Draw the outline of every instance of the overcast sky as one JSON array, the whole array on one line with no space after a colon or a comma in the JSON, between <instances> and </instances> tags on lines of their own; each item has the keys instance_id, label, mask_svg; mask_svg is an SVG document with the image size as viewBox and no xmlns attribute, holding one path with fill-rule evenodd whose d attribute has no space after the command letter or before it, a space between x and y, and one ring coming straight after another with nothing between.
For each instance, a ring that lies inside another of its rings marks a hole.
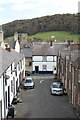
<instances>
[{"instance_id":1,"label":"overcast sky","mask_svg":"<svg viewBox=\"0 0 80 120\"><path fill-rule=\"evenodd\" d=\"M29 19L43 16L50 15L67 13L77 13L78 11L78 3L80 0L0 0L0 25L3 24L16 20Z\"/></svg>"}]
</instances>

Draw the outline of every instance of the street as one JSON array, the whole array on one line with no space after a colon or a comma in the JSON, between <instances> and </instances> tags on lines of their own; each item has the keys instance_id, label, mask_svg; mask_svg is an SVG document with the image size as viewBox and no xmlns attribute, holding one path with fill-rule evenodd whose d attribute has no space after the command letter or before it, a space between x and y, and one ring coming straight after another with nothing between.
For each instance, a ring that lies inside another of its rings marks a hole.
<instances>
[{"instance_id":1,"label":"street","mask_svg":"<svg viewBox=\"0 0 80 120\"><path fill-rule=\"evenodd\" d=\"M73 110L71 105L68 101L68 97L64 95L60 96L52 95L50 93L50 85L54 79L52 78L48 78L48 76L46 76L46 80L44 76L43 78L37 77L33 77L35 82L35 87L34 89L24 90L23 88L20 94L20 98L24 101L22 103L18 103L16 106L16 112L17 110L16 118L76 118L75 110Z\"/></svg>"}]
</instances>

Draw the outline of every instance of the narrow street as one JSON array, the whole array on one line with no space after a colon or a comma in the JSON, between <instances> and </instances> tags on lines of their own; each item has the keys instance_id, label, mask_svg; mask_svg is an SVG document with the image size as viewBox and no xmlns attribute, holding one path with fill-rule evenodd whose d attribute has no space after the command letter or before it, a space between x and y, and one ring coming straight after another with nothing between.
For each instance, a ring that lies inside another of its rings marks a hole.
<instances>
[{"instance_id":1,"label":"narrow street","mask_svg":"<svg viewBox=\"0 0 80 120\"><path fill-rule=\"evenodd\" d=\"M60 96L55 96L50 94L50 84L55 80L51 77L53 76L45 76L41 77L37 76L31 76L34 78L35 84L35 88L33 89L26 90L22 89L22 90L19 96L20 96L20 97L23 101L22 103L18 103L16 106L15 104L17 113L16 116L16 118L76 118L75 110L73 110L71 105L70 105L68 101L68 97L64 95Z\"/></svg>"}]
</instances>

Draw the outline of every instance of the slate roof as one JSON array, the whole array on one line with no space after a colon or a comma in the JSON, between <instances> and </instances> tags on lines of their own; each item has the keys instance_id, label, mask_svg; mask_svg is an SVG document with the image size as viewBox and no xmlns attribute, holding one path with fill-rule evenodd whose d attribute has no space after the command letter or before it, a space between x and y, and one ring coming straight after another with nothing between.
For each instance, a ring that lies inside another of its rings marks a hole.
<instances>
[{"instance_id":1,"label":"slate roof","mask_svg":"<svg viewBox=\"0 0 80 120\"><path fill-rule=\"evenodd\" d=\"M50 43L44 42L34 42L33 45L33 55L41 55L39 56L48 55L46 56L51 55L58 55L58 52L63 49L67 47L67 44L63 43L53 43L52 47L51 45L50 47Z\"/></svg>"},{"instance_id":2,"label":"slate roof","mask_svg":"<svg viewBox=\"0 0 80 120\"><path fill-rule=\"evenodd\" d=\"M71 61L73 61L77 60L80 56L80 50L73 50L71 53Z\"/></svg>"},{"instance_id":3,"label":"slate roof","mask_svg":"<svg viewBox=\"0 0 80 120\"><path fill-rule=\"evenodd\" d=\"M64 59L65 59L65 56L70 56L69 59L69 60L73 61L72 62L77 60L80 56L80 49L72 50L73 51L66 49L65 51L65 49L61 51L61 58Z\"/></svg>"},{"instance_id":4,"label":"slate roof","mask_svg":"<svg viewBox=\"0 0 80 120\"><path fill-rule=\"evenodd\" d=\"M15 47L16 41L12 40L11 40L10 44L11 48L15 49Z\"/></svg>"},{"instance_id":5,"label":"slate roof","mask_svg":"<svg viewBox=\"0 0 80 120\"><path fill-rule=\"evenodd\" d=\"M76 69L80 69L80 56L77 60L72 63L72 64Z\"/></svg>"},{"instance_id":6,"label":"slate roof","mask_svg":"<svg viewBox=\"0 0 80 120\"><path fill-rule=\"evenodd\" d=\"M4 49L0 47L0 77L2 75L7 68L11 65L14 60L14 59L10 53L6 50L4 50Z\"/></svg>"},{"instance_id":7,"label":"slate roof","mask_svg":"<svg viewBox=\"0 0 80 120\"><path fill-rule=\"evenodd\" d=\"M23 54L25 58L31 58L32 56L32 52L31 48L24 48L22 49L21 50L21 54Z\"/></svg>"},{"instance_id":8,"label":"slate roof","mask_svg":"<svg viewBox=\"0 0 80 120\"><path fill-rule=\"evenodd\" d=\"M30 41L24 41L24 40L20 42L20 47L21 49L25 48L26 45L27 48L31 48L32 50L33 43Z\"/></svg>"},{"instance_id":9,"label":"slate roof","mask_svg":"<svg viewBox=\"0 0 80 120\"><path fill-rule=\"evenodd\" d=\"M22 54L17 52L13 50L12 52L11 50L11 54L12 56L15 60L15 65L17 65L19 61L23 59L24 58L24 54L23 56Z\"/></svg>"},{"instance_id":10,"label":"slate roof","mask_svg":"<svg viewBox=\"0 0 80 120\"><path fill-rule=\"evenodd\" d=\"M67 49L65 51L65 49L59 52L61 52L61 58L64 59L66 58L64 57L71 55L71 51Z\"/></svg>"}]
</instances>

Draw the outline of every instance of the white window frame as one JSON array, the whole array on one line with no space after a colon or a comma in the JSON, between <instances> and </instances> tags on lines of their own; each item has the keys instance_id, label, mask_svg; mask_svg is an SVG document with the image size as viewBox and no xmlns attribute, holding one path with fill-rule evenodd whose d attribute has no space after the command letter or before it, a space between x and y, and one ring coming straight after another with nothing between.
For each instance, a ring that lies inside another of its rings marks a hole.
<instances>
[{"instance_id":1,"label":"white window frame","mask_svg":"<svg viewBox=\"0 0 80 120\"><path fill-rule=\"evenodd\" d=\"M43 72L44 71L48 70L47 69L47 65L42 65Z\"/></svg>"}]
</instances>

